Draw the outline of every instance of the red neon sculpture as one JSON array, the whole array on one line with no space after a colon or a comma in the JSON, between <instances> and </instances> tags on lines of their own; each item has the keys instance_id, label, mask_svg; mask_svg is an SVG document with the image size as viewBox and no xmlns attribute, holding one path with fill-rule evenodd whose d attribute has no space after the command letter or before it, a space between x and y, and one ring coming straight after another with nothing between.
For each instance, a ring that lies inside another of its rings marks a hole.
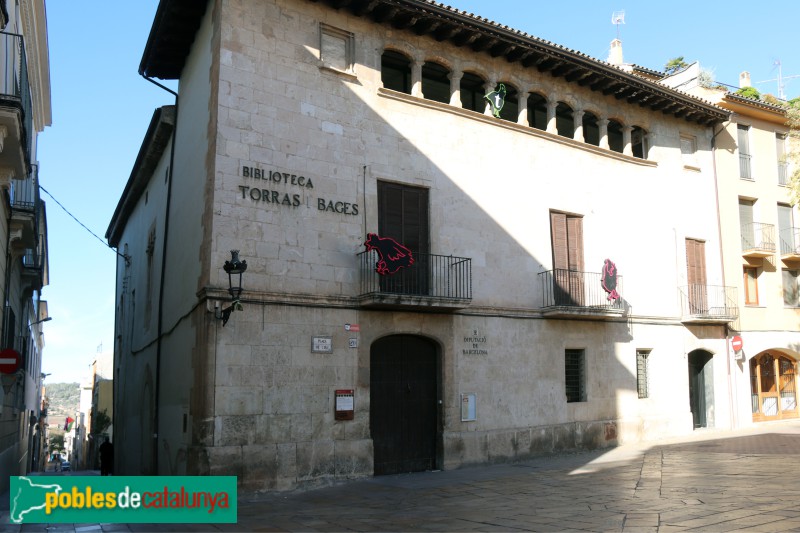
<instances>
[{"instance_id":1,"label":"red neon sculpture","mask_svg":"<svg viewBox=\"0 0 800 533\"><path fill-rule=\"evenodd\" d=\"M379 260L376 264L376 272L381 275L394 274L402 268L409 267L414 264L414 259L411 250L391 238L381 237L373 233L368 233L364 245L368 250L375 250L379 256Z\"/></svg>"},{"instance_id":2,"label":"red neon sculpture","mask_svg":"<svg viewBox=\"0 0 800 533\"><path fill-rule=\"evenodd\" d=\"M608 293L607 300L612 301L619 299L621 295L616 291L617 283L617 266L609 259L605 259L602 276L602 287Z\"/></svg>"}]
</instances>

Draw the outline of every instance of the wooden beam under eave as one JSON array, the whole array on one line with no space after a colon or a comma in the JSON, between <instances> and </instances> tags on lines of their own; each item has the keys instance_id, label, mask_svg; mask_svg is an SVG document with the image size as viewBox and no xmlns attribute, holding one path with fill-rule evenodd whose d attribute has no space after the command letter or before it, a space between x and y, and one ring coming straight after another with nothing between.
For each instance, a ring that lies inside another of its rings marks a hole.
<instances>
[{"instance_id":1,"label":"wooden beam under eave","mask_svg":"<svg viewBox=\"0 0 800 533\"><path fill-rule=\"evenodd\" d=\"M491 36L485 36L482 38L477 39L472 43L471 47L474 52L481 52L490 48L499 42L497 39Z\"/></svg>"},{"instance_id":2,"label":"wooden beam under eave","mask_svg":"<svg viewBox=\"0 0 800 533\"><path fill-rule=\"evenodd\" d=\"M330 0L331 5L337 10L348 6L351 2L353 0Z\"/></svg>"},{"instance_id":3,"label":"wooden beam under eave","mask_svg":"<svg viewBox=\"0 0 800 533\"><path fill-rule=\"evenodd\" d=\"M602 78L595 72L587 70L588 76L584 77L577 80L578 85L584 87L588 85L591 85L598 82Z\"/></svg>"},{"instance_id":4,"label":"wooden beam under eave","mask_svg":"<svg viewBox=\"0 0 800 533\"><path fill-rule=\"evenodd\" d=\"M513 49L506 53L506 59L509 63L513 63L517 61L523 61L534 52L521 47L514 47Z\"/></svg>"},{"instance_id":5,"label":"wooden beam under eave","mask_svg":"<svg viewBox=\"0 0 800 533\"><path fill-rule=\"evenodd\" d=\"M359 16L363 16L371 14L380 3L380 0L363 1L358 7L353 6L353 11L355 15Z\"/></svg>"},{"instance_id":6,"label":"wooden beam under eave","mask_svg":"<svg viewBox=\"0 0 800 533\"><path fill-rule=\"evenodd\" d=\"M453 39L454 44L459 47L469 45L475 41L480 36L480 32L468 31L464 31Z\"/></svg>"},{"instance_id":7,"label":"wooden beam under eave","mask_svg":"<svg viewBox=\"0 0 800 533\"><path fill-rule=\"evenodd\" d=\"M462 27L455 25L441 26L435 31L433 36L437 41L441 42L447 40L453 39L456 35L463 31Z\"/></svg>"},{"instance_id":8,"label":"wooden beam under eave","mask_svg":"<svg viewBox=\"0 0 800 533\"><path fill-rule=\"evenodd\" d=\"M601 76L598 80L590 85L590 89L593 91L604 91L611 85L616 83L615 79L603 77Z\"/></svg>"},{"instance_id":9,"label":"wooden beam under eave","mask_svg":"<svg viewBox=\"0 0 800 533\"><path fill-rule=\"evenodd\" d=\"M392 22L392 27L399 29L406 29L413 26L420 20L420 16L412 13L405 13L401 15L394 18Z\"/></svg>"},{"instance_id":10,"label":"wooden beam under eave","mask_svg":"<svg viewBox=\"0 0 800 533\"><path fill-rule=\"evenodd\" d=\"M552 57L549 57L538 63L537 68L542 73L550 71L557 67L562 63L558 60Z\"/></svg>"},{"instance_id":11,"label":"wooden beam under eave","mask_svg":"<svg viewBox=\"0 0 800 533\"><path fill-rule=\"evenodd\" d=\"M429 18L430 19L425 19L419 23L414 27L414 32L418 35L422 35L429 34L435 31L442 23L440 20Z\"/></svg>"},{"instance_id":12,"label":"wooden beam under eave","mask_svg":"<svg viewBox=\"0 0 800 533\"><path fill-rule=\"evenodd\" d=\"M634 87L625 87L614 93L614 97L618 100L628 97L636 95L638 91L638 89Z\"/></svg>"},{"instance_id":13,"label":"wooden beam under eave","mask_svg":"<svg viewBox=\"0 0 800 533\"><path fill-rule=\"evenodd\" d=\"M399 11L399 8L392 6L387 6L381 3L380 8L374 10L373 20L379 23L383 23L394 18Z\"/></svg>"},{"instance_id":14,"label":"wooden beam under eave","mask_svg":"<svg viewBox=\"0 0 800 533\"><path fill-rule=\"evenodd\" d=\"M537 65L545 59L545 56L537 52L531 51L532 52L522 60L522 64L525 68L529 68Z\"/></svg>"},{"instance_id":15,"label":"wooden beam under eave","mask_svg":"<svg viewBox=\"0 0 800 533\"><path fill-rule=\"evenodd\" d=\"M489 52L492 57L505 56L517 48L515 45L508 43L500 42L491 47Z\"/></svg>"},{"instance_id":16,"label":"wooden beam under eave","mask_svg":"<svg viewBox=\"0 0 800 533\"><path fill-rule=\"evenodd\" d=\"M612 83L607 86L602 90L602 94L606 96L614 94L624 88L625 84L620 82L617 80L612 80Z\"/></svg>"},{"instance_id":17,"label":"wooden beam under eave","mask_svg":"<svg viewBox=\"0 0 800 533\"><path fill-rule=\"evenodd\" d=\"M571 70L564 76L565 80L571 83L577 82L580 86L583 80L591 76L593 73L589 70L582 67L576 66Z\"/></svg>"}]
</instances>

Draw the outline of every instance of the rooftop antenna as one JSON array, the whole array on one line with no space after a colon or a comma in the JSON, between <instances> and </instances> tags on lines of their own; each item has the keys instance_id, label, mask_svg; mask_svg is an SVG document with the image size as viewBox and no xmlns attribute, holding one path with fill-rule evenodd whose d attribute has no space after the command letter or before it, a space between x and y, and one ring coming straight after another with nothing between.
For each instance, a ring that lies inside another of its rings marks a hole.
<instances>
[{"instance_id":1,"label":"rooftop antenna","mask_svg":"<svg viewBox=\"0 0 800 533\"><path fill-rule=\"evenodd\" d=\"M796 78L800 77L800 75L782 76L782 67L780 59L774 61L773 65L778 67L778 77L774 79L767 80L756 82L757 84L778 81L778 86L779 98L782 100L786 100L785 89L785 85L784 80L789 79Z\"/></svg>"},{"instance_id":2,"label":"rooftop antenna","mask_svg":"<svg viewBox=\"0 0 800 533\"><path fill-rule=\"evenodd\" d=\"M611 20L612 24L616 25L617 29L617 40L620 36L620 30L619 25L624 24L625 10L621 10L613 12Z\"/></svg>"}]
</instances>

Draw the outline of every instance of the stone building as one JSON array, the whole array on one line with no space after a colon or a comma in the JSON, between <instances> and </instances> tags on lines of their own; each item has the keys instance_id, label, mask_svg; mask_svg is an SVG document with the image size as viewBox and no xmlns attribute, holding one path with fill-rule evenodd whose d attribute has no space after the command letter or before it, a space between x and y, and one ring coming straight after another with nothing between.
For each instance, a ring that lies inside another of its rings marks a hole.
<instances>
[{"instance_id":1,"label":"stone building","mask_svg":"<svg viewBox=\"0 0 800 533\"><path fill-rule=\"evenodd\" d=\"M42 385L41 360L43 347L42 324L47 318L47 303L41 299L41 290L48 282L46 207L39 194L39 168L37 162L37 137L51 122L49 63L45 2L41 0L22 0L15 2L0 0L0 187L3 199L0 205L0 287L2 293L0 347L0 454L0 492L7 488L9 476L24 474L41 466L39 460L45 445L45 412L42 411Z\"/></svg>"},{"instance_id":2,"label":"stone building","mask_svg":"<svg viewBox=\"0 0 800 533\"><path fill-rule=\"evenodd\" d=\"M729 118L725 109L614 65L460 11L429 1L161 0L139 68L145 78L180 81L174 103L156 110L106 235L123 256L117 264L115 439L127 448L116 460L119 474L237 474L244 490L284 489L345 478L515 460L560 450L598 447L691 432L695 426L731 427L726 330L738 315L738 295L724 282L712 151L713 127ZM241 296L232 303L238 278L223 267L235 263L231 250L247 263Z\"/></svg>"}]
</instances>

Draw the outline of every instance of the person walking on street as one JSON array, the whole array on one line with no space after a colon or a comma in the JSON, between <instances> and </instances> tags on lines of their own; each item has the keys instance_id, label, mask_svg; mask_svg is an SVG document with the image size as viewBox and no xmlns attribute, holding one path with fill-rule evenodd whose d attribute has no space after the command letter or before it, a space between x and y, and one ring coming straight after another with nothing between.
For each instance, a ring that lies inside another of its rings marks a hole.
<instances>
[{"instance_id":1,"label":"person walking on street","mask_svg":"<svg viewBox=\"0 0 800 533\"><path fill-rule=\"evenodd\" d=\"M113 474L113 468L114 456L113 445L107 436L99 448L101 468L101 475L105 476Z\"/></svg>"}]
</instances>

